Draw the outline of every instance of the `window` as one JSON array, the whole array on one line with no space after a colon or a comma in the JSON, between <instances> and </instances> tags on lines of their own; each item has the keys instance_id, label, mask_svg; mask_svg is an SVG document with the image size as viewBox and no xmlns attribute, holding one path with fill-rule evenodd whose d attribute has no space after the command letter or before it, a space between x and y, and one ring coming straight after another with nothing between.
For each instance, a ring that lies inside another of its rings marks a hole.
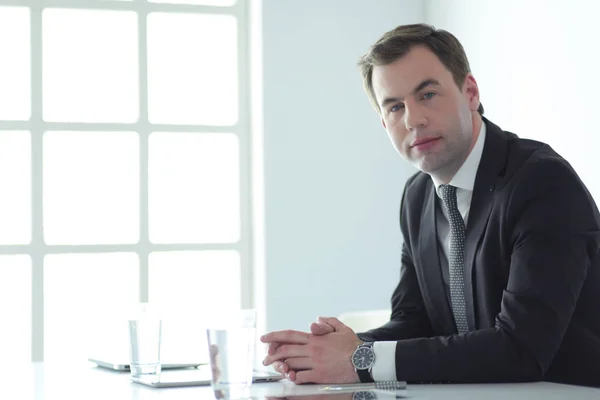
<instances>
[{"instance_id":1,"label":"window","mask_svg":"<svg viewBox=\"0 0 600 400\"><path fill-rule=\"evenodd\" d=\"M232 308L250 306L252 285L249 281L249 123L246 0L0 0L0 175L0 278L0 309L7 324L0 347L3 359L17 362L36 361L84 362L89 355L91 342L104 318L123 315L122 310L142 300L165 305Z\"/></svg>"}]
</instances>

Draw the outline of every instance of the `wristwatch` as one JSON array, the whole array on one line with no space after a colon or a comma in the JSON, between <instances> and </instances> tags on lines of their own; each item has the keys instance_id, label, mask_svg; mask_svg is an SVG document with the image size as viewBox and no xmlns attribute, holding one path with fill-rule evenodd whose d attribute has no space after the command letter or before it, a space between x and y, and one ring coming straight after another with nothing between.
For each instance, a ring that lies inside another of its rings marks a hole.
<instances>
[{"instance_id":1,"label":"wristwatch","mask_svg":"<svg viewBox=\"0 0 600 400\"><path fill-rule=\"evenodd\" d=\"M352 396L352 400L377 400L377 397L374 391L355 391Z\"/></svg>"},{"instance_id":2,"label":"wristwatch","mask_svg":"<svg viewBox=\"0 0 600 400\"><path fill-rule=\"evenodd\" d=\"M373 342L365 342L359 345L358 345L351 358L352 363L360 379L361 383L365 383L374 382L371 373L372 367L375 361L375 354L373 348Z\"/></svg>"}]
</instances>

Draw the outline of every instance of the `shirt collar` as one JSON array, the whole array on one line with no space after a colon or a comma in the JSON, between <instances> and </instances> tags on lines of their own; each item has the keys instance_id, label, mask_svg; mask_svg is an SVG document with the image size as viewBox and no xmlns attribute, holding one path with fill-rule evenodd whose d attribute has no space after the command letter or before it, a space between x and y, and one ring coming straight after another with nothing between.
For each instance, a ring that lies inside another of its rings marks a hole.
<instances>
[{"instance_id":1,"label":"shirt collar","mask_svg":"<svg viewBox=\"0 0 600 400\"><path fill-rule=\"evenodd\" d=\"M482 121L480 132L475 144L465 161L449 183L449 184L458 188L473 191L476 176L483 151L486 133L486 126L484 121ZM439 187L442 183L432 178L439 196Z\"/></svg>"}]
</instances>

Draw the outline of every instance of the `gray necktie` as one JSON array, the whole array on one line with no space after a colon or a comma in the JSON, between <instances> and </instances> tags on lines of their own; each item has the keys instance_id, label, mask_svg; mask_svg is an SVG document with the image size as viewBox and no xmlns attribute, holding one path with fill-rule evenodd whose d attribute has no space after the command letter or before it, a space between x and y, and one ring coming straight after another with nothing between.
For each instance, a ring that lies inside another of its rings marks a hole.
<instances>
[{"instance_id":1,"label":"gray necktie","mask_svg":"<svg viewBox=\"0 0 600 400\"><path fill-rule=\"evenodd\" d=\"M448 215L450 226L450 243L449 266L450 291L451 305L458 333L464 333L469 331L466 315L466 309L464 293L464 259L465 237L465 226L464 221L457 207L456 187L448 185L440 185L439 190L443 203Z\"/></svg>"}]
</instances>

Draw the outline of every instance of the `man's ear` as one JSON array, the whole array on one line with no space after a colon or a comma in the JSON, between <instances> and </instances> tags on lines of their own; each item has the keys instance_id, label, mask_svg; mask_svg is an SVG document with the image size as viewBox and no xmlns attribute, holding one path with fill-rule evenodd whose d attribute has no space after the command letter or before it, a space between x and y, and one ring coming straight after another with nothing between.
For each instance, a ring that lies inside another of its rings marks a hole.
<instances>
[{"instance_id":1,"label":"man's ear","mask_svg":"<svg viewBox=\"0 0 600 400\"><path fill-rule=\"evenodd\" d=\"M465 79L464 91L467 96L468 102L469 102L470 110L474 112L478 109L480 103L479 96L479 92L478 85L473 75L469 73Z\"/></svg>"},{"instance_id":2,"label":"man's ear","mask_svg":"<svg viewBox=\"0 0 600 400\"><path fill-rule=\"evenodd\" d=\"M386 124L384 119L385 118L381 117L381 122L384 129L387 130Z\"/></svg>"}]
</instances>

